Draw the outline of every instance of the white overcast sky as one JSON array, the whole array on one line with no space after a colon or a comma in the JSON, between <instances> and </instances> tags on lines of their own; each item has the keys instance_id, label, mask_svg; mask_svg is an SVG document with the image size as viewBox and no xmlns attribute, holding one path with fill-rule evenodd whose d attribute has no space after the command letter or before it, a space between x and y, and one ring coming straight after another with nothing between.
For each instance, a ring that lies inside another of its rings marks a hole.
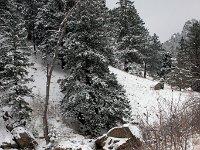
<instances>
[{"instance_id":1,"label":"white overcast sky","mask_svg":"<svg viewBox=\"0 0 200 150\"><path fill-rule=\"evenodd\" d=\"M151 34L156 33L160 38L161 42L168 40L171 36L173 34L181 31L185 22L193 18L199 20L200 20L200 0L134 0L136 9L145 23L145 25L149 30ZM117 7L116 2L120 1L118 0L106 0L107 2L107 6L110 8Z\"/></svg>"}]
</instances>

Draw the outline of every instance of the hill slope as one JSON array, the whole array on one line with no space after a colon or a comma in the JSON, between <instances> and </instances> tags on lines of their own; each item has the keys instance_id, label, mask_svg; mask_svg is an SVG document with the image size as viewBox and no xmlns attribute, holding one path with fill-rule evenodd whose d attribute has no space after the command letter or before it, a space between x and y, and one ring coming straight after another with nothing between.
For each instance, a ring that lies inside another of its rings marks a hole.
<instances>
[{"instance_id":1,"label":"hill slope","mask_svg":"<svg viewBox=\"0 0 200 150\"><path fill-rule=\"evenodd\" d=\"M170 86L165 86L164 90L155 91L152 87L158 82L146 79L129 74L125 72L112 67L109 67L112 73L116 74L118 82L123 85L127 96L130 101L132 107L132 111L133 117L136 122L142 120L148 124L152 124L153 122L158 121L158 114L160 110L164 111L167 115L169 113L170 107L172 103L177 106L180 106L188 97L193 96L199 96L199 94L194 92L188 91L183 91L183 92L172 90ZM43 99L45 96L45 91L46 77L45 68L40 58L35 56L30 58L31 61L35 63L34 67L30 68L29 71L35 82L29 84L30 88L34 86L33 91L33 95L40 95ZM61 117L59 110L55 110L50 119L50 123L60 135L61 139L59 139L60 142L68 140L73 139L73 141L77 141L77 145L82 142L86 140L85 137L81 136L77 134L71 129L65 126L59 119ZM52 79L51 94L51 101L50 103L54 110L55 109L59 109L58 103L63 96L60 91L59 86L57 82L58 79L63 78L65 73L57 66ZM11 136L7 131L6 133L5 125L2 119L2 112L0 112L0 143L11 140ZM42 115L36 112L33 117L33 128L36 129L42 134ZM44 140L40 141L39 149L41 150L44 145ZM39 103L38 106L41 107L41 103ZM37 112L38 110L41 108L37 108ZM52 110L52 107L50 109Z\"/></svg>"},{"instance_id":2,"label":"hill slope","mask_svg":"<svg viewBox=\"0 0 200 150\"><path fill-rule=\"evenodd\" d=\"M165 111L166 115L170 113L170 107L172 104L177 107L182 105L184 101L192 96L200 96L199 94L191 91L179 91L173 90L170 86L166 85L165 86L163 90L154 90L153 88L158 82L159 81L154 81L132 75L120 70L110 67L110 71L115 74L116 74L118 82L122 85L123 85L126 92L127 96L130 101L132 107L133 115L136 121L140 120L141 119L151 125L154 121L158 121L158 117L157 116L160 110Z\"/></svg>"}]
</instances>

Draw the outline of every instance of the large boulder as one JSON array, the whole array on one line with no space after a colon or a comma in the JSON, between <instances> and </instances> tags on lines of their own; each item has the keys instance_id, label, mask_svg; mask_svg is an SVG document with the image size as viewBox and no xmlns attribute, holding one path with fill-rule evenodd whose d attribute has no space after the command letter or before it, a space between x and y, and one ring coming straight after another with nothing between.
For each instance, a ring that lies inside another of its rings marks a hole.
<instances>
[{"instance_id":1,"label":"large boulder","mask_svg":"<svg viewBox=\"0 0 200 150\"><path fill-rule=\"evenodd\" d=\"M108 150L106 149L115 150L133 150L133 148L137 149L138 150L142 150L143 148L143 144L141 139L135 135L133 133L130 129L129 127L116 127L118 128L114 128L109 131L108 132L108 133L98 138L95 142L97 149L98 150Z\"/></svg>"},{"instance_id":2,"label":"large boulder","mask_svg":"<svg viewBox=\"0 0 200 150\"><path fill-rule=\"evenodd\" d=\"M14 139L20 148L25 149L25 148L30 149L34 149L38 144L33 135L31 134L33 133L31 133L24 128L22 127L17 127L13 129L11 133L12 133Z\"/></svg>"}]
</instances>

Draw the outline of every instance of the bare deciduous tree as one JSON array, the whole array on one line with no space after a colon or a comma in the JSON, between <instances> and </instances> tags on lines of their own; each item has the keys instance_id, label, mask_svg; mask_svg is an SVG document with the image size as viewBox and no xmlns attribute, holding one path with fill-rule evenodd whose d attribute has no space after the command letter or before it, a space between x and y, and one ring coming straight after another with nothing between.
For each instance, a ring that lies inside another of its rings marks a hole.
<instances>
[{"instance_id":1,"label":"bare deciduous tree","mask_svg":"<svg viewBox=\"0 0 200 150\"><path fill-rule=\"evenodd\" d=\"M77 0L76 4L68 11L67 11L63 20L61 24L60 25L58 32L58 36L59 38L56 45L54 49L53 55L53 59L52 62L48 63L47 64L47 69L46 80L47 78L46 85L46 95L44 107L43 118L43 127L44 137L46 141L46 145L47 144L50 142L50 138L48 134L49 133L48 124L48 117L47 112L48 114L48 109L50 94L50 90L52 74L54 69L57 58L58 57L59 49L63 40L66 30L67 26L66 25L68 17L72 14L73 10L75 9L77 4L80 3L80 0Z\"/></svg>"}]
</instances>

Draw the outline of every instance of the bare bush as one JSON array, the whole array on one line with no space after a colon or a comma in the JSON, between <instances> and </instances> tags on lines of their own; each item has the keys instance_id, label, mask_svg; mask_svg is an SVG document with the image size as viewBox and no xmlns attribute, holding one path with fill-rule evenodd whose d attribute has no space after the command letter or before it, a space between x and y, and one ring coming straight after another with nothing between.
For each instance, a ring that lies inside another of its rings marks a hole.
<instances>
[{"instance_id":1,"label":"bare bush","mask_svg":"<svg viewBox=\"0 0 200 150\"><path fill-rule=\"evenodd\" d=\"M28 124L28 128L34 133L36 137L41 136L43 137L44 136L38 133L42 133L42 127L43 129L42 120L44 108L44 97L40 96L40 94L38 95L34 95L30 102L30 105L33 111L32 110L31 119L31 123ZM49 104L49 108L48 113L49 119L54 120L58 122L61 121L61 116L59 110L59 105L57 101L50 101ZM49 124L50 128L54 125Z\"/></svg>"},{"instance_id":2,"label":"bare bush","mask_svg":"<svg viewBox=\"0 0 200 150\"><path fill-rule=\"evenodd\" d=\"M143 122L140 123L143 133L144 140L146 144L146 147L153 150L155 149L164 150L168 149L175 150L187 150L190 146L190 140L194 135L198 134L200 130L199 131L200 125L199 127L200 119L199 121L200 115L200 98L196 98L192 97L194 98L190 98L187 102L180 106L173 102L173 97L171 102L170 107L165 107L164 110L161 106L159 112L157 115L159 121L155 123L152 125L146 124ZM170 110L165 110L168 108Z\"/></svg>"}]
</instances>

